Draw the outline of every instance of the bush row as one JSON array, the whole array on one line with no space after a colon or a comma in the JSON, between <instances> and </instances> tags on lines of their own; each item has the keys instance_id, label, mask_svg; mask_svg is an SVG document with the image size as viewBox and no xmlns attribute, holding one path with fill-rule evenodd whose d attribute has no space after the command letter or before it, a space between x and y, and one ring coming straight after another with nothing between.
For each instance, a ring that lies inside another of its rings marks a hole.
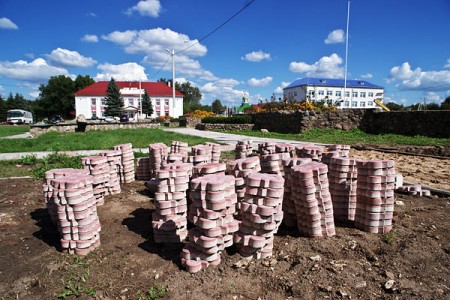
<instances>
[{"instance_id":1,"label":"bush row","mask_svg":"<svg viewBox=\"0 0 450 300\"><path fill-rule=\"evenodd\" d=\"M227 117L207 117L202 119L202 123L219 124L252 124L252 117L249 115L235 115L237 116Z\"/></svg>"}]
</instances>

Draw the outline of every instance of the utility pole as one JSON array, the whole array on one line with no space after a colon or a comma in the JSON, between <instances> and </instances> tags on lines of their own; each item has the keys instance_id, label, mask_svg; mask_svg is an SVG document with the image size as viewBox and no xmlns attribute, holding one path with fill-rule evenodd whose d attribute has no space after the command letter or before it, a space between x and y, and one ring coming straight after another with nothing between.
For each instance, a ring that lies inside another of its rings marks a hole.
<instances>
[{"instance_id":1,"label":"utility pole","mask_svg":"<svg viewBox=\"0 0 450 300\"><path fill-rule=\"evenodd\" d=\"M141 84L141 80L139 80L139 111L140 111L138 115L138 117L140 113L140 119L142 119L143 112L142 109L142 99ZM139 120L139 117L138 118Z\"/></svg>"},{"instance_id":2,"label":"utility pole","mask_svg":"<svg viewBox=\"0 0 450 300\"><path fill-rule=\"evenodd\" d=\"M166 49L166 51L170 53L172 57L172 96L173 100L172 104L173 106L172 113L174 117L175 115L175 68L174 59L175 51L173 50Z\"/></svg>"}]
</instances>

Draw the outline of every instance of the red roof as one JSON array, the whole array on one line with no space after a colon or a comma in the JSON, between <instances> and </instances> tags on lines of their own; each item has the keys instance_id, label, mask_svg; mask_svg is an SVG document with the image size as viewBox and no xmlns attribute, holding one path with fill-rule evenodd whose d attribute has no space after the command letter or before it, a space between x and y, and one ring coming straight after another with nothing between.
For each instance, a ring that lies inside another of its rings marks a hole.
<instances>
[{"instance_id":1,"label":"red roof","mask_svg":"<svg viewBox=\"0 0 450 300\"><path fill-rule=\"evenodd\" d=\"M163 96L171 97L173 92L171 87L162 82L141 82L140 85L142 89L146 89L149 96ZM95 83L76 92L75 93L76 96L102 96L106 95L106 92L109 81L100 81ZM117 86L121 89L126 88L135 88L139 89L139 82L116 81ZM180 92L176 89L175 94L177 96L182 97L185 95Z\"/></svg>"}]
</instances>

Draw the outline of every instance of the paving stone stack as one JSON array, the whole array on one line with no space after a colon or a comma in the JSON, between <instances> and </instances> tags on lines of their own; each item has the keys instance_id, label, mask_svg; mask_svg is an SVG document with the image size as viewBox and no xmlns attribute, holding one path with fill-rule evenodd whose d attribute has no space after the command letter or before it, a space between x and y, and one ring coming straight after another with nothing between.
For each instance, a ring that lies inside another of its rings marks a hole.
<instances>
[{"instance_id":1,"label":"paving stone stack","mask_svg":"<svg viewBox=\"0 0 450 300\"><path fill-rule=\"evenodd\" d=\"M341 157L341 152L339 151L329 151L322 153L322 155L321 162L329 166L332 158L336 158L343 157L342 155Z\"/></svg>"},{"instance_id":2,"label":"paving stone stack","mask_svg":"<svg viewBox=\"0 0 450 300\"><path fill-rule=\"evenodd\" d=\"M291 158L289 153L276 153L272 154L262 154L260 155L261 165L261 173L276 174L282 176L284 172L282 160L287 158Z\"/></svg>"},{"instance_id":3,"label":"paving stone stack","mask_svg":"<svg viewBox=\"0 0 450 300\"><path fill-rule=\"evenodd\" d=\"M172 141L170 149L170 153L173 154L178 153L182 155L183 157L187 157L189 153L190 149L190 148L188 144L189 143L177 141Z\"/></svg>"},{"instance_id":4,"label":"paving stone stack","mask_svg":"<svg viewBox=\"0 0 450 300\"><path fill-rule=\"evenodd\" d=\"M355 214L357 198L357 182L358 172L356 159L341 157L334 157L330 160L328 177L330 184L330 192L332 197L334 214L335 220L343 222L355 221Z\"/></svg>"},{"instance_id":5,"label":"paving stone stack","mask_svg":"<svg viewBox=\"0 0 450 300\"><path fill-rule=\"evenodd\" d=\"M235 158L237 159L246 158L252 155L253 153L253 141L251 140L248 140L244 141L238 141L235 148Z\"/></svg>"},{"instance_id":6,"label":"paving stone stack","mask_svg":"<svg viewBox=\"0 0 450 300\"><path fill-rule=\"evenodd\" d=\"M139 180L146 180L146 181L151 179L150 170L150 158L148 157L141 157L136 159L136 179Z\"/></svg>"},{"instance_id":7,"label":"paving stone stack","mask_svg":"<svg viewBox=\"0 0 450 300\"><path fill-rule=\"evenodd\" d=\"M189 187L189 178L191 170L186 164L181 163L165 164L156 174L157 183L154 198L155 212L152 213L152 225L155 243L179 243L186 239L187 235L187 213L188 209L186 192Z\"/></svg>"},{"instance_id":8,"label":"paving stone stack","mask_svg":"<svg viewBox=\"0 0 450 300\"><path fill-rule=\"evenodd\" d=\"M421 185L417 184L413 184L415 185L409 185L401 186L398 188L398 192L410 195L423 196L431 196L431 194L430 190L426 189L423 189Z\"/></svg>"},{"instance_id":9,"label":"paving stone stack","mask_svg":"<svg viewBox=\"0 0 450 300\"><path fill-rule=\"evenodd\" d=\"M203 143L211 148L211 162L214 163L219 163L220 161L221 154L222 150L222 146L219 144L208 142Z\"/></svg>"},{"instance_id":10,"label":"paving stone stack","mask_svg":"<svg viewBox=\"0 0 450 300\"><path fill-rule=\"evenodd\" d=\"M112 195L121 193L121 187L120 182L119 171L121 167L121 151L115 150L104 150L99 153L100 156L106 157L110 170L109 179L106 185L107 194Z\"/></svg>"},{"instance_id":11,"label":"paving stone stack","mask_svg":"<svg viewBox=\"0 0 450 300\"><path fill-rule=\"evenodd\" d=\"M67 169L54 169L46 172L45 176L46 180L43 187L48 209L51 217L55 220L60 236L61 247L62 251L71 254L82 255L86 255L100 245L100 232L101 228L97 213L96 200L93 190L93 176L87 174L87 170Z\"/></svg>"},{"instance_id":12,"label":"paving stone stack","mask_svg":"<svg viewBox=\"0 0 450 300\"><path fill-rule=\"evenodd\" d=\"M194 164L195 165L202 163L211 163L212 161L212 147L211 147L207 145L198 145L192 147L192 156L189 156L188 162L190 162Z\"/></svg>"},{"instance_id":13,"label":"paving stone stack","mask_svg":"<svg viewBox=\"0 0 450 300\"><path fill-rule=\"evenodd\" d=\"M357 161L358 172L357 181L357 198L355 218L355 227L361 230L371 233L388 233L392 228L392 221L394 209L395 168L395 163L391 160L371 160L367 161L361 160Z\"/></svg>"},{"instance_id":14,"label":"paving stone stack","mask_svg":"<svg viewBox=\"0 0 450 300\"><path fill-rule=\"evenodd\" d=\"M93 176L93 192L95 197L97 201L97 205L104 205L104 197L107 193L107 187L109 180L110 172L110 168L106 157L100 156L89 156L81 158L81 162L83 166L83 169L88 170L89 174Z\"/></svg>"},{"instance_id":15,"label":"paving stone stack","mask_svg":"<svg viewBox=\"0 0 450 300\"><path fill-rule=\"evenodd\" d=\"M351 146L349 145L333 144L335 145L329 145L327 149L330 153L332 151L336 151L340 152L340 156L343 157L349 157Z\"/></svg>"},{"instance_id":16,"label":"paving stone stack","mask_svg":"<svg viewBox=\"0 0 450 300\"><path fill-rule=\"evenodd\" d=\"M206 175L214 174L225 175L226 168L226 164L224 163L200 163L202 164L195 165L193 168L193 173L192 178L195 178L200 177Z\"/></svg>"},{"instance_id":17,"label":"paving stone stack","mask_svg":"<svg viewBox=\"0 0 450 300\"><path fill-rule=\"evenodd\" d=\"M275 152L278 153L289 153L290 157L294 157L295 152L295 148L292 144L288 143L279 143L275 145Z\"/></svg>"},{"instance_id":18,"label":"paving stone stack","mask_svg":"<svg viewBox=\"0 0 450 300\"><path fill-rule=\"evenodd\" d=\"M166 161L168 154L168 148L165 144L161 143L155 143L149 145L149 156L150 178L154 178L161 167L161 164L165 161Z\"/></svg>"},{"instance_id":19,"label":"paving stone stack","mask_svg":"<svg viewBox=\"0 0 450 300\"><path fill-rule=\"evenodd\" d=\"M233 243L233 234L239 229L239 223L233 217L237 200L235 192L234 181L234 177L229 175L218 175L212 174L192 179L190 186L190 193L193 200L193 204L190 211L193 215L193 223L197 227L189 230L189 241L185 246L181 254L182 263L189 272L194 273L211 265L216 265L220 263L220 254L225 248L230 247Z\"/></svg>"},{"instance_id":20,"label":"paving stone stack","mask_svg":"<svg viewBox=\"0 0 450 300\"><path fill-rule=\"evenodd\" d=\"M121 167L119 171L120 181L122 183L130 183L134 181L135 181L135 174L134 155L132 146L131 142L126 144L120 144L113 147L114 150L120 150L121 152Z\"/></svg>"},{"instance_id":21,"label":"paving stone stack","mask_svg":"<svg viewBox=\"0 0 450 300\"><path fill-rule=\"evenodd\" d=\"M239 231L234 234L234 242L237 246L240 254L247 259L259 259L272 256L274 235L278 230L283 218L282 204L283 200L284 185L284 181L283 177L274 174L254 173L250 173L246 179L247 188L245 198L241 204L240 211L242 220L239 226Z\"/></svg>"},{"instance_id":22,"label":"paving stone stack","mask_svg":"<svg viewBox=\"0 0 450 300\"><path fill-rule=\"evenodd\" d=\"M254 157L243 158L228 162L226 168L226 173L235 177L235 190L237 197L237 202L238 200L237 207L239 212L240 203L242 202L245 196L246 187L245 180L248 175L252 173L256 173L261 171L260 160L258 156L252 156Z\"/></svg>"},{"instance_id":23,"label":"paving stone stack","mask_svg":"<svg viewBox=\"0 0 450 300\"><path fill-rule=\"evenodd\" d=\"M328 169L327 165L315 161L291 167L291 190L294 197L296 209L298 230L300 234L310 237L322 237L335 235L335 229L331 196L329 192L329 185L327 175Z\"/></svg>"},{"instance_id":24,"label":"paving stone stack","mask_svg":"<svg viewBox=\"0 0 450 300\"><path fill-rule=\"evenodd\" d=\"M276 153L276 143L274 142L264 142L258 144L258 153L261 155L265 155L272 154Z\"/></svg>"},{"instance_id":25,"label":"paving stone stack","mask_svg":"<svg viewBox=\"0 0 450 300\"><path fill-rule=\"evenodd\" d=\"M324 151L323 147L317 145L308 144L304 145L297 145L296 148L296 153L297 157L306 158L310 158L314 161L320 162L322 157L322 154Z\"/></svg>"},{"instance_id":26,"label":"paving stone stack","mask_svg":"<svg viewBox=\"0 0 450 300\"><path fill-rule=\"evenodd\" d=\"M303 164L313 161L309 158L287 158L282 160L284 171L284 176L285 182L284 186L283 209L284 215L283 219L283 223L288 227L296 227L297 223L296 210L294 198L292 194L291 185L292 177L291 172L291 168L294 166Z\"/></svg>"}]
</instances>

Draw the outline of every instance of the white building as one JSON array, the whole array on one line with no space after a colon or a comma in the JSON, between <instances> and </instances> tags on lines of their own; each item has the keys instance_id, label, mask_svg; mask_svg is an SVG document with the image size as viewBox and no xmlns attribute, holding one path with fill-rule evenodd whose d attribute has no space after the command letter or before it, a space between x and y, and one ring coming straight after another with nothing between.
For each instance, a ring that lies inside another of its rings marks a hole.
<instances>
[{"instance_id":1,"label":"white building","mask_svg":"<svg viewBox=\"0 0 450 300\"><path fill-rule=\"evenodd\" d=\"M306 77L295 81L283 89L283 94L285 99L296 101L298 102L306 100L312 102L321 101L325 101L339 108L373 108L378 107L374 102L375 99L382 101L384 93L384 88L363 80L347 80L344 98L344 79L314 78Z\"/></svg>"},{"instance_id":2,"label":"white building","mask_svg":"<svg viewBox=\"0 0 450 300\"><path fill-rule=\"evenodd\" d=\"M150 97L154 112L150 117L155 118L161 116L168 116L177 118L183 115L183 94L176 90L175 93L175 104L173 101L173 93L172 88L162 82L138 82L116 81L117 86L120 88L120 92L124 102L123 112L132 120L137 121L137 119L146 118L141 114L142 100L145 89ZM75 104L76 116L82 114L88 119L95 117L100 118L104 117L106 91L109 81L99 81L75 93Z\"/></svg>"}]
</instances>

